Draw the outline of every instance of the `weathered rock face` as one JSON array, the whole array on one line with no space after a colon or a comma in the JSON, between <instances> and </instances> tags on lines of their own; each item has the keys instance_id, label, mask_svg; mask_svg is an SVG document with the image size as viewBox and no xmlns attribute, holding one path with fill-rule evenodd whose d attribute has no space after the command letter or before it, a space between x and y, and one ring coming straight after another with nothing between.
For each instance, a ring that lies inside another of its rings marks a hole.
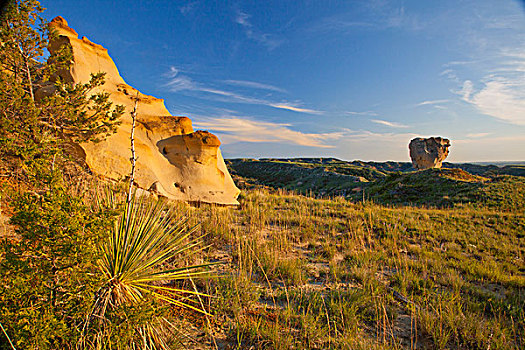
<instances>
[{"instance_id":1,"label":"weathered rock face","mask_svg":"<svg viewBox=\"0 0 525 350\"><path fill-rule=\"evenodd\" d=\"M409 145L410 155L414 168L421 170L431 168L441 168L443 160L445 160L449 153L450 141L447 139L439 137L431 137L429 138L418 138L412 139Z\"/></svg>"},{"instance_id":2,"label":"weathered rock face","mask_svg":"<svg viewBox=\"0 0 525 350\"><path fill-rule=\"evenodd\" d=\"M81 145L85 153L86 163L94 173L113 179L122 179L130 174L130 150L131 112L134 106L134 100L138 94L136 126L134 135L137 160L135 178L136 183L140 188L153 190L169 199L230 205L238 204L236 199L239 193L226 167L219 148L220 142L217 137L206 131L193 131L191 120L186 117L171 116L165 106L163 100L143 94L125 83L105 48L91 42L86 38L79 39L77 34L62 17L57 17L49 24L57 30L59 38L51 43L49 49L51 53L66 44L71 46L73 53L73 63L69 71L60 73L63 79L75 83L85 83L89 81L91 73L105 72L105 83L100 89L110 93L110 98L114 104L124 105L126 109L116 133L100 143L86 143Z\"/></svg>"}]
</instances>

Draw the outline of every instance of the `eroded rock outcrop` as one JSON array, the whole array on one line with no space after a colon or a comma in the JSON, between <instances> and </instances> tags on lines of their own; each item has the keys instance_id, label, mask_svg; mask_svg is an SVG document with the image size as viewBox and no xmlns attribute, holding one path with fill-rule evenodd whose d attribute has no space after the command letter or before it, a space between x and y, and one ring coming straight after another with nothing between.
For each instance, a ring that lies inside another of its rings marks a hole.
<instances>
[{"instance_id":1,"label":"eroded rock outcrop","mask_svg":"<svg viewBox=\"0 0 525 350\"><path fill-rule=\"evenodd\" d=\"M69 71L59 73L63 79L75 83L85 83L89 81L91 73L105 72L105 84L100 88L109 93L113 103L125 106L126 110L121 119L122 123L115 134L109 137L104 142L82 144L87 164L94 173L113 179L122 179L128 175L130 170L130 149L131 113L134 105L134 100L138 94L137 118L135 132L135 144L137 159L135 181L140 188L153 190L169 199L230 205L238 204L236 199L239 193L226 167L219 148L220 142L216 136L206 131L193 131L191 120L186 117L171 116L161 99L139 93L136 89L126 84L105 48L90 41L85 37L79 39L77 34L62 17L57 17L49 24L57 30L59 37L50 44L49 50L53 52L63 45L70 45L73 53L73 63Z\"/></svg>"},{"instance_id":2,"label":"eroded rock outcrop","mask_svg":"<svg viewBox=\"0 0 525 350\"><path fill-rule=\"evenodd\" d=\"M439 137L431 137L429 138L416 138L411 140L409 145L410 155L414 168L421 170L432 168L441 168L443 162L449 154L450 140Z\"/></svg>"}]
</instances>

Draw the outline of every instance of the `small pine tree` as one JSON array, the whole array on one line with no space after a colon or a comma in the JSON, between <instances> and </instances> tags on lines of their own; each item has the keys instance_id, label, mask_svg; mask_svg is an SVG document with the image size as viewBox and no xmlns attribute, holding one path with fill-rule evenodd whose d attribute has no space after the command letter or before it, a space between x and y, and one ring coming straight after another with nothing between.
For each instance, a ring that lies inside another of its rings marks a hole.
<instances>
[{"instance_id":1,"label":"small pine tree","mask_svg":"<svg viewBox=\"0 0 525 350\"><path fill-rule=\"evenodd\" d=\"M35 81L44 70L41 60L43 56L49 34L49 30L46 30L45 22L40 15L43 10L37 0L30 0L18 1L9 2L2 16L0 30L0 44L2 48L0 51L0 62L2 62L2 69L12 75L12 82L19 85L33 102L34 98Z\"/></svg>"},{"instance_id":2,"label":"small pine tree","mask_svg":"<svg viewBox=\"0 0 525 350\"><path fill-rule=\"evenodd\" d=\"M24 169L25 175L41 174L45 169L53 168L58 155L63 156L64 146L72 142L98 141L116 131L120 117L124 110L123 106L113 106L109 99L109 94L103 92L93 93L93 89L104 84L104 73L93 74L89 83L81 84L65 83L56 73L60 71L69 69L72 59L70 47L64 46L46 59L43 51L57 35L48 25L41 15L43 9L37 0L18 0L10 3L0 18L0 111L0 159L3 165L12 165L7 171L14 172L18 169ZM54 92L49 96L38 99L34 97L39 88L54 85Z\"/></svg>"},{"instance_id":3,"label":"small pine tree","mask_svg":"<svg viewBox=\"0 0 525 350\"><path fill-rule=\"evenodd\" d=\"M123 106L113 106L107 93L92 93L95 88L104 84L104 74L94 74L88 83L76 85L62 81L56 73L70 67L72 50L66 46L49 57L43 52L55 35L41 15L43 9L37 0L15 0L7 5L0 18L0 170L7 180L0 183L2 199L8 198L12 214L11 222L16 228L17 240L0 240L0 320L18 349L73 349L81 331L81 327L98 284L96 260L96 243L112 226L112 213L107 210L97 210L80 196L72 194L71 187L65 180L64 173L73 163L65 148L72 143L97 141L116 130ZM38 98L37 90L44 86L54 86L53 93L45 98ZM0 334L0 349L9 348L2 333Z\"/></svg>"}]
</instances>

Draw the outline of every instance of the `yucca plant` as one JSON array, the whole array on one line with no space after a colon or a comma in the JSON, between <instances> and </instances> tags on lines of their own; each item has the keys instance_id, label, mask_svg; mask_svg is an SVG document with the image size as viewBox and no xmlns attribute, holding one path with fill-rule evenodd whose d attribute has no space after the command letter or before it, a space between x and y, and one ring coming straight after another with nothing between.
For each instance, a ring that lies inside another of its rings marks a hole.
<instances>
[{"instance_id":1,"label":"yucca plant","mask_svg":"<svg viewBox=\"0 0 525 350\"><path fill-rule=\"evenodd\" d=\"M201 244L201 237L191 238L197 226L188 227L188 219L177 219L163 201L144 196L137 197L133 190L136 162L134 134L139 96L137 91L134 107L131 113L132 125L130 136L131 166L128 191L124 211L111 233L100 246L101 257L99 266L105 282L96 294L92 310L86 320L78 348L105 349L111 332L105 325L109 325L106 315L108 308L116 312L120 306L135 306L141 304L151 298L208 315L200 298L210 296L197 291L192 279L209 273L207 269L212 263L180 266L186 264L189 257L202 249ZM125 347L129 349L169 349L168 338L173 332L173 328L167 319L158 317L134 327L134 337ZM103 201L109 209L117 208L115 197L112 192L106 192L105 198L98 202L99 206ZM90 342L86 337L89 326L95 316L99 321L99 328ZM190 290L175 286L179 282L189 280L195 290ZM199 297L199 302L190 298Z\"/></svg>"},{"instance_id":2,"label":"yucca plant","mask_svg":"<svg viewBox=\"0 0 525 350\"><path fill-rule=\"evenodd\" d=\"M190 309L204 314L208 314L193 297L209 297L204 293L175 286L179 282L208 274L209 263L185 266L177 266L185 263L188 257L205 248L201 243L202 237L192 238L196 227L188 227L188 218L178 219L162 201L133 195L126 203L124 212L116 223L114 229L101 245L101 257L99 267L106 281L96 294L93 309L84 326L84 334L95 316L103 325L107 309L140 302L149 297L181 307ZM143 349L167 349L166 341L162 338L161 320L156 324L149 323L136 329L137 339L144 343Z\"/></svg>"}]
</instances>

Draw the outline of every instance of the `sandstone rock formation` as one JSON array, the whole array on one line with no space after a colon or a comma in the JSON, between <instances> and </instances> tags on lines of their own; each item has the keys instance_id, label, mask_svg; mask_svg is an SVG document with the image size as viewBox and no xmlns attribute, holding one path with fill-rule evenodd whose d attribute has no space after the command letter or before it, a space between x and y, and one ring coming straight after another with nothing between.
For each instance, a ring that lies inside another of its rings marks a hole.
<instances>
[{"instance_id":1,"label":"sandstone rock formation","mask_svg":"<svg viewBox=\"0 0 525 350\"><path fill-rule=\"evenodd\" d=\"M110 93L110 98L114 104L124 105L126 110L116 133L100 143L86 143L81 145L85 153L85 160L90 169L95 173L111 179L122 179L130 174L130 150L131 112L138 92L137 118L134 138L137 160L135 178L136 185L144 189L153 190L169 199L230 205L237 204L238 189L234 184L219 150L220 142L216 136L206 131L193 131L191 120L186 117L171 116L165 106L163 100L143 94L125 83L105 48L90 41L85 37L79 39L77 34L62 17L57 17L50 24L60 36L50 44L49 51L53 52L63 45L70 45L73 53L73 63L69 71L59 73L64 80L75 83L84 83L89 81L91 73L105 72L105 84L100 88Z\"/></svg>"},{"instance_id":2,"label":"sandstone rock formation","mask_svg":"<svg viewBox=\"0 0 525 350\"><path fill-rule=\"evenodd\" d=\"M414 168L421 170L432 168L441 168L443 160L447 157L449 153L450 141L447 139L439 137L431 137L429 138L416 138L411 140L409 145L410 155Z\"/></svg>"}]
</instances>

